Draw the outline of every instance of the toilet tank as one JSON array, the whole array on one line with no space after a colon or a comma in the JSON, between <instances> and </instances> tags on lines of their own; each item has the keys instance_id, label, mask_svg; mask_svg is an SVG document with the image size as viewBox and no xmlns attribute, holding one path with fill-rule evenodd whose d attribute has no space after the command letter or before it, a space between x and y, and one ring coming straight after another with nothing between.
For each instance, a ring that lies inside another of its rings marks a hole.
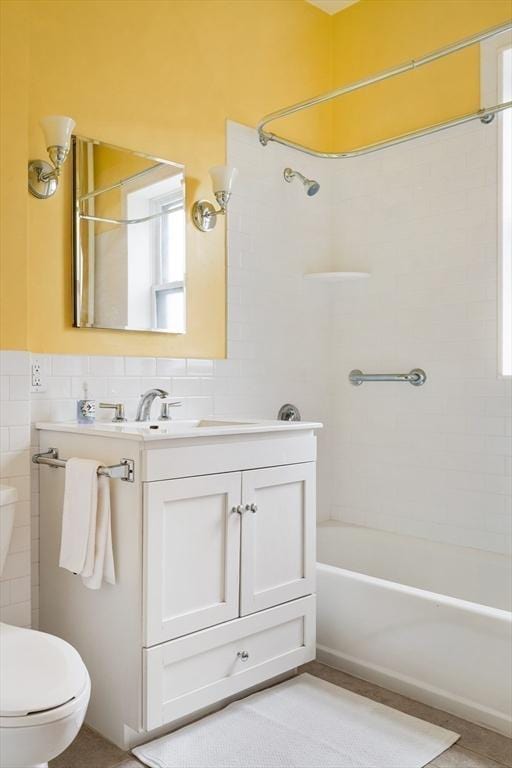
<instances>
[{"instance_id":1,"label":"toilet tank","mask_svg":"<svg viewBox=\"0 0 512 768\"><path fill-rule=\"evenodd\" d=\"M0 575L2 574L10 543L14 519L15 503L17 500L17 490L13 487L0 484Z\"/></svg>"}]
</instances>

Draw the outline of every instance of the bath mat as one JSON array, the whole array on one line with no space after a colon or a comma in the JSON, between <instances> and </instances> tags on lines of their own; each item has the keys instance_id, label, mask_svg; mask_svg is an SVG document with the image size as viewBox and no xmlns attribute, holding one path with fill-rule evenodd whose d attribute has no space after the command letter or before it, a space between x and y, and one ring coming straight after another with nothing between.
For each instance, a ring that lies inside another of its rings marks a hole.
<instances>
[{"instance_id":1,"label":"bath mat","mask_svg":"<svg viewBox=\"0 0 512 768\"><path fill-rule=\"evenodd\" d=\"M307 674L303 674L276 686L254 694L173 733L133 749L133 754L150 768L422 768L459 739L458 734L410 716Z\"/></svg>"}]
</instances>

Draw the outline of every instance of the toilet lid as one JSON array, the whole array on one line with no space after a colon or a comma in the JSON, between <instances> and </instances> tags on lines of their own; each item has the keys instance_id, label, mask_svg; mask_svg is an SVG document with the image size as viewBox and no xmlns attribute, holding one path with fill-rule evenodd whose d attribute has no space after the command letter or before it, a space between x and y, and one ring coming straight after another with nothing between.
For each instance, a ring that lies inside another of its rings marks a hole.
<instances>
[{"instance_id":1,"label":"toilet lid","mask_svg":"<svg viewBox=\"0 0 512 768\"><path fill-rule=\"evenodd\" d=\"M62 639L42 632L0 624L0 716L22 716L58 707L75 697L82 691L87 681L87 673L84 663L75 649Z\"/></svg>"}]
</instances>

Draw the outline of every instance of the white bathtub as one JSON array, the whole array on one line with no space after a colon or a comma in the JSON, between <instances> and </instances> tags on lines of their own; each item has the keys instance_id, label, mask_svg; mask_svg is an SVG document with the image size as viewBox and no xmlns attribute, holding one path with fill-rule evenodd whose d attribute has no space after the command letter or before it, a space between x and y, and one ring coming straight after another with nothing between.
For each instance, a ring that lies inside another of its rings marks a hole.
<instances>
[{"instance_id":1,"label":"white bathtub","mask_svg":"<svg viewBox=\"0 0 512 768\"><path fill-rule=\"evenodd\" d=\"M318 531L318 619L317 636L319 660L338 668L507 735L512 735L512 572L511 558L474 549L434 543L421 539L334 522L320 524Z\"/></svg>"}]
</instances>

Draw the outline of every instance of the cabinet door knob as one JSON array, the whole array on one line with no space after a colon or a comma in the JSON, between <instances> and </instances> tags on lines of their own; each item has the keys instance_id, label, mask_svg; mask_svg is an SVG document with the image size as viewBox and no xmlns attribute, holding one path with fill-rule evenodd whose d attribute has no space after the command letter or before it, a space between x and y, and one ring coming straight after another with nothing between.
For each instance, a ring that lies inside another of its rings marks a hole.
<instances>
[{"instance_id":1,"label":"cabinet door knob","mask_svg":"<svg viewBox=\"0 0 512 768\"><path fill-rule=\"evenodd\" d=\"M258 507L257 505L253 503L254 504L247 504L245 508L246 511L251 511L249 512L255 513L258 511Z\"/></svg>"},{"instance_id":2,"label":"cabinet door knob","mask_svg":"<svg viewBox=\"0 0 512 768\"><path fill-rule=\"evenodd\" d=\"M240 651L237 653L237 657L240 661L244 662L248 660L249 658L249 653L246 651Z\"/></svg>"},{"instance_id":3,"label":"cabinet door knob","mask_svg":"<svg viewBox=\"0 0 512 768\"><path fill-rule=\"evenodd\" d=\"M245 510L246 509L242 506L244 505L240 505L232 507L231 512L233 513L237 513L241 515L242 515Z\"/></svg>"}]
</instances>

